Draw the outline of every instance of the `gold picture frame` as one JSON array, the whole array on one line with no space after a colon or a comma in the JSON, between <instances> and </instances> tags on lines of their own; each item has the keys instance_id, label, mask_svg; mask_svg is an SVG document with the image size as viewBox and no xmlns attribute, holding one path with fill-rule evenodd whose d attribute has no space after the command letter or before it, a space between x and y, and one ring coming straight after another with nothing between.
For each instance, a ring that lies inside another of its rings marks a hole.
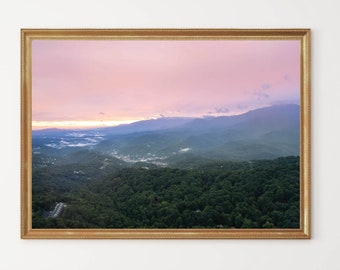
<instances>
[{"instance_id":1,"label":"gold picture frame","mask_svg":"<svg viewBox=\"0 0 340 270\"><path fill-rule=\"evenodd\" d=\"M21 36L21 239L28 239L155 239L309 239L311 235L311 95L311 83L310 72L311 66L310 29L21 29ZM300 47L300 190L300 219L299 228L289 229L273 228L275 229L261 228L242 229L238 228L211 228L205 229L199 228L173 229L147 228L122 228L116 229L100 228L82 229L78 228L52 229L32 228L32 99L32 42L36 40L164 40L294 40L299 41Z\"/></svg>"}]
</instances>

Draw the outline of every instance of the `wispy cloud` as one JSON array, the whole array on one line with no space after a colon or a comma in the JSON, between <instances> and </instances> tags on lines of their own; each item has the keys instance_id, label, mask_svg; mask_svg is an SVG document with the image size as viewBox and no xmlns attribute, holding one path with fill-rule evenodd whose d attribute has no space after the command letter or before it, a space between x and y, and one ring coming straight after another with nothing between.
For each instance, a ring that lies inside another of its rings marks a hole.
<instances>
[{"instance_id":1,"label":"wispy cloud","mask_svg":"<svg viewBox=\"0 0 340 270\"><path fill-rule=\"evenodd\" d=\"M248 108L250 106L243 104L238 104L237 107L238 110L244 110Z\"/></svg>"},{"instance_id":2,"label":"wispy cloud","mask_svg":"<svg viewBox=\"0 0 340 270\"><path fill-rule=\"evenodd\" d=\"M261 89L264 90L268 89L272 86L268 83L264 83L261 85Z\"/></svg>"},{"instance_id":3,"label":"wispy cloud","mask_svg":"<svg viewBox=\"0 0 340 270\"><path fill-rule=\"evenodd\" d=\"M257 100L266 99L267 99L271 96L269 95L267 90L271 88L271 85L268 83L263 83L260 87L259 89L255 89L254 92L254 96L256 96Z\"/></svg>"},{"instance_id":4,"label":"wispy cloud","mask_svg":"<svg viewBox=\"0 0 340 270\"><path fill-rule=\"evenodd\" d=\"M258 100L262 99L266 99L270 97L269 94L268 94L262 90L254 90L254 94L257 98Z\"/></svg>"},{"instance_id":5,"label":"wispy cloud","mask_svg":"<svg viewBox=\"0 0 340 270\"><path fill-rule=\"evenodd\" d=\"M216 107L215 110L215 112L220 114L224 113L228 113L231 111L229 110L231 109L227 108Z\"/></svg>"}]
</instances>

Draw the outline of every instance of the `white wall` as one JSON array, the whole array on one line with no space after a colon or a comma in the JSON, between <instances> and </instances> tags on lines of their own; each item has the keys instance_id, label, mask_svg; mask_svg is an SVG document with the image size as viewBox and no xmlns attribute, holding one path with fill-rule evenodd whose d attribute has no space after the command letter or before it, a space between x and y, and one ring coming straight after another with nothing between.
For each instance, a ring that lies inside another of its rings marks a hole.
<instances>
[{"instance_id":1,"label":"white wall","mask_svg":"<svg viewBox=\"0 0 340 270\"><path fill-rule=\"evenodd\" d=\"M340 75L339 64L340 60L339 11L340 1L284 0L279 1L265 0L211 1L202 0L141 1L135 0L116 1L28 0L6 0L0 2L1 33L0 53L1 135L0 207L1 218L0 257L0 269L131 269L311 269L340 269L339 255L340 251L339 208L340 204L339 151L340 129L339 125ZM127 240L123 241L111 240L20 240L20 86L20 28L87 28L265 28L312 28L312 112L313 116L312 135L312 177L313 198L312 219L312 240L243 240L193 241L183 240L157 241Z\"/></svg>"}]
</instances>

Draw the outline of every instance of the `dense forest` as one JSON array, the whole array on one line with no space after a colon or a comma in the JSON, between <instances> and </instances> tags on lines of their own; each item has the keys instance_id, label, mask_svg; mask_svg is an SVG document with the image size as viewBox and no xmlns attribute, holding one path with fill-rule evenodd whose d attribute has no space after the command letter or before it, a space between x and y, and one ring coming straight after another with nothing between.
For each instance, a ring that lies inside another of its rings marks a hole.
<instances>
[{"instance_id":1,"label":"dense forest","mask_svg":"<svg viewBox=\"0 0 340 270\"><path fill-rule=\"evenodd\" d=\"M188 167L183 166L168 168L142 166L127 167L112 160L105 165L94 157L87 163L82 163L58 164L58 160L52 163L44 164L38 156L33 159L33 213L32 224L33 228L222 228L299 228L299 157L290 156L269 160L260 160L236 162L217 161ZM64 202L66 206L61 215L56 218L48 217L47 213L55 208L56 202Z\"/></svg>"}]
</instances>

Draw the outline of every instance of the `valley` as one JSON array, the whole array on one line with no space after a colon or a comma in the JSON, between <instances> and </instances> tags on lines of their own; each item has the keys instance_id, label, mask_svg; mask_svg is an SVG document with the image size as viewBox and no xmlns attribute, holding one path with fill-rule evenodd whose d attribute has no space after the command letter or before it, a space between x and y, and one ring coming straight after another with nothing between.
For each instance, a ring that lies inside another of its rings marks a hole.
<instances>
[{"instance_id":1,"label":"valley","mask_svg":"<svg viewBox=\"0 0 340 270\"><path fill-rule=\"evenodd\" d=\"M32 132L32 150L33 228L297 228L299 224L299 182L300 106L291 104L267 107L254 110L241 115L233 116L190 118L183 117L150 119L120 126L90 129L56 129L36 130ZM58 201L68 205L57 218L45 218L44 213L53 209Z\"/></svg>"}]
</instances>

